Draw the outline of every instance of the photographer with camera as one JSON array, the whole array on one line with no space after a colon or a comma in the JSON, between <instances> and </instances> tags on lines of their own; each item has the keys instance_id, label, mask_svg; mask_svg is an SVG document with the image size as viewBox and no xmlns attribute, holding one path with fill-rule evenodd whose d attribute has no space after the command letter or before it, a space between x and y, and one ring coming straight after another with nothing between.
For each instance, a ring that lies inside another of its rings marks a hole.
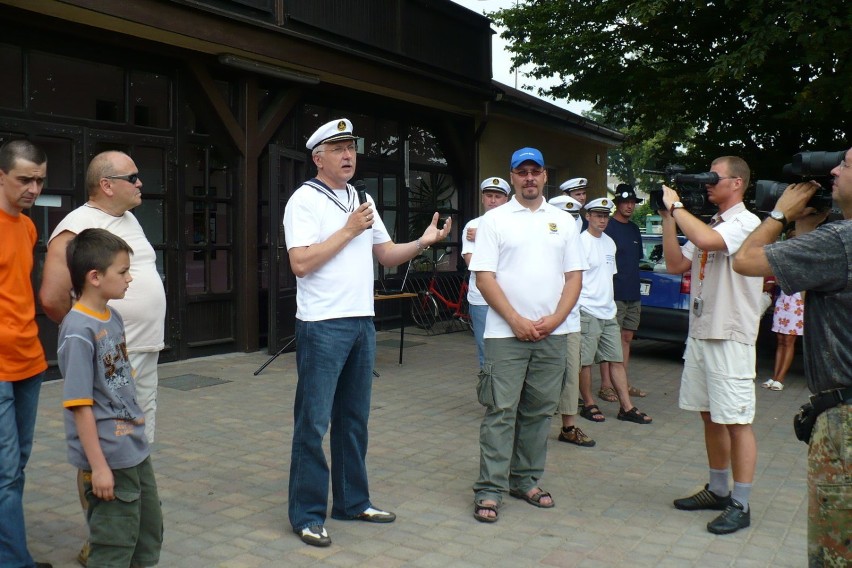
<instances>
[{"instance_id":1,"label":"photographer with camera","mask_svg":"<svg viewBox=\"0 0 852 568\"><path fill-rule=\"evenodd\" d=\"M804 337L805 373L809 390L814 394L796 417L795 426L797 438L808 443L808 547L809 567L852 565L852 552L849 546L849 514L852 491L849 458L852 448L852 299L852 162L852 149L822 156L836 164L831 170L833 201L842 212L844 220L815 228L826 215L811 206L814 195L820 191L820 183L808 182L790 185L779 198L772 213L744 242L734 261L734 269L742 274L757 276L775 275L784 292L805 291L805 326L809 331ZM775 242L788 222L796 222L796 239Z\"/></svg>"},{"instance_id":2,"label":"photographer with camera","mask_svg":"<svg viewBox=\"0 0 852 568\"><path fill-rule=\"evenodd\" d=\"M679 400L679 408L700 412L703 421L705 442L709 465L709 483L700 491L688 497L674 500L674 507L683 510L718 510L723 512L707 525L708 532L719 534L732 533L750 525L749 501L757 458L757 445L752 427L755 411L755 343L757 338L762 278L743 276L732 271L732 258L744 240L759 224L759 218L744 207L743 194L749 182L750 170L745 161L735 155L714 159L706 179L707 200L719 208L708 225L685 208L676 191L664 184L661 209L664 255L668 272L679 275L691 269L690 318ZM682 247L678 244L677 227L690 240ZM733 493L729 489L728 468L732 469L734 484Z\"/></svg>"}]
</instances>

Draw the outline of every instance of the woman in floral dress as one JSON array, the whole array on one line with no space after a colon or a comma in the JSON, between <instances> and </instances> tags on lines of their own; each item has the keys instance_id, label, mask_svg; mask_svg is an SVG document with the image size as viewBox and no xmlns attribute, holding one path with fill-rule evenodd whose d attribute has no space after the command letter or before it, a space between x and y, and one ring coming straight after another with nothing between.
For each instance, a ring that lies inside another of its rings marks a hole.
<instances>
[{"instance_id":1,"label":"woman in floral dress","mask_svg":"<svg viewBox=\"0 0 852 568\"><path fill-rule=\"evenodd\" d=\"M780 291L775 304L773 319L772 331L776 333L777 343L774 372L773 377L763 383L761 387L776 391L783 390L785 377L792 363L794 355L796 338L803 334L803 322L804 300L799 292L789 296Z\"/></svg>"}]
</instances>

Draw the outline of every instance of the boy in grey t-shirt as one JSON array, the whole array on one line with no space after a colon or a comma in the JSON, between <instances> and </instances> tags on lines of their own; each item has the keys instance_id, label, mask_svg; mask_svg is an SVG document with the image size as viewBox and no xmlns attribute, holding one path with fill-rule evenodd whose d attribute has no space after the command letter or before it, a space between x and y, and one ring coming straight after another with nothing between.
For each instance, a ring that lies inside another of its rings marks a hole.
<instances>
[{"instance_id":1,"label":"boy in grey t-shirt","mask_svg":"<svg viewBox=\"0 0 852 568\"><path fill-rule=\"evenodd\" d=\"M144 414L137 402L133 374L127 355L123 321L118 313L107 306L107 301L123 297L132 279L129 272L131 248L122 239L102 229L89 229L81 232L69 243L66 254L77 303L62 321L59 334L58 360L64 381L63 401L69 462L82 471L86 498L90 548L88 561L90 566L153 566L158 564L163 532L162 514L144 426Z\"/></svg>"}]
</instances>

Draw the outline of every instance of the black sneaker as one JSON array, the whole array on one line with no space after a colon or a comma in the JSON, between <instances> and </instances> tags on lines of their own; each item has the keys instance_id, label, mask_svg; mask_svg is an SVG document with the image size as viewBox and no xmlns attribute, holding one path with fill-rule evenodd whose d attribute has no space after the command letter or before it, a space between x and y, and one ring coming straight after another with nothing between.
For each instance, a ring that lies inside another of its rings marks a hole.
<instances>
[{"instance_id":1,"label":"black sneaker","mask_svg":"<svg viewBox=\"0 0 852 568\"><path fill-rule=\"evenodd\" d=\"M314 526L310 526L294 532L296 532L304 543L314 546L323 547L331 546L331 539L323 525L316 525Z\"/></svg>"},{"instance_id":2,"label":"black sneaker","mask_svg":"<svg viewBox=\"0 0 852 568\"><path fill-rule=\"evenodd\" d=\"M575 426L569 429L562 427L558 439L559 441L571 443L583 447L595 447L596 442L588 436L580 429Z\"/></svg>"},{"instance_id":3,"label":"black sneaker","mask_svg":"<svg viewBox=\"0 0 852 568\"><path fill-rule=\"evenodd\" d=\"M674 507L680 510L686 510L690 511L699 510L724 510L731 505L732 500L730 495L723 497L717 495L709 490L709 484L705 484L705 488L691 496L674 500Z\"/></svg>"},{"instance_id":4,"label":"black sneaker","mask_svg":"<svg viewBox=\"0 0 852 568\"><path fill-rule=\"evenodd\" d=\"M744 511L744 506L735 500L731 499L731 504L715 519L707 524L707 530L712 533L717 534L729 534L750 526L750 511Z\"/></svg>"}]
</instances>

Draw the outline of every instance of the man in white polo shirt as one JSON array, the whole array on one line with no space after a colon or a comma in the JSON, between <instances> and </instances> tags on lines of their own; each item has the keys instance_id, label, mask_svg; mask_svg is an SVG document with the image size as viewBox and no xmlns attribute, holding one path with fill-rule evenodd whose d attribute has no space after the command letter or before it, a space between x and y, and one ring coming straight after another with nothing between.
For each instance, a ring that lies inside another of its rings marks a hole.
<instances>
[{"instance_id":1,"label":"man in white polo shirt","mask_svg":"<svg viewBox=\"0 0 852 568\"><path fill-rule=\"evenodd\" d=\"M582 280L582 257L578 254L576 225L561 211L546 203L542 193L547 177L543 156L536 148L522 148L514 153L510 162L512 183L516 195L507 203L484 214L478 229L476 253L471 264L478 286L489 306L485 331L485 362L477 387L479 402L487 408L480 429L480 474L475 484L474 517L481 522L496 522L504 493L542 508L554 507L552 496L538 486L546 461L547 437L566 371L566 318L578 299Z\"/></svg>"},{"instance_id":2,"label":"man in white polo shirt","mask_svg":"<svg viewBox=\"0 0 852 568\"><path fill-rule=\"evenodd\" d=\"M480 370L484 364L484 332L486 316L488 311L488 305L476 286L475 273L470 274L467 296L472 325L476 341ZM510 191L510 185L500 177L490 177L481 182L481 201L485 213L507 202ZM461 253L468 267L475 249L475 233L482 216L470 220L465 226L463 232L464 236Z\"/></svg>"}]
</instances>

